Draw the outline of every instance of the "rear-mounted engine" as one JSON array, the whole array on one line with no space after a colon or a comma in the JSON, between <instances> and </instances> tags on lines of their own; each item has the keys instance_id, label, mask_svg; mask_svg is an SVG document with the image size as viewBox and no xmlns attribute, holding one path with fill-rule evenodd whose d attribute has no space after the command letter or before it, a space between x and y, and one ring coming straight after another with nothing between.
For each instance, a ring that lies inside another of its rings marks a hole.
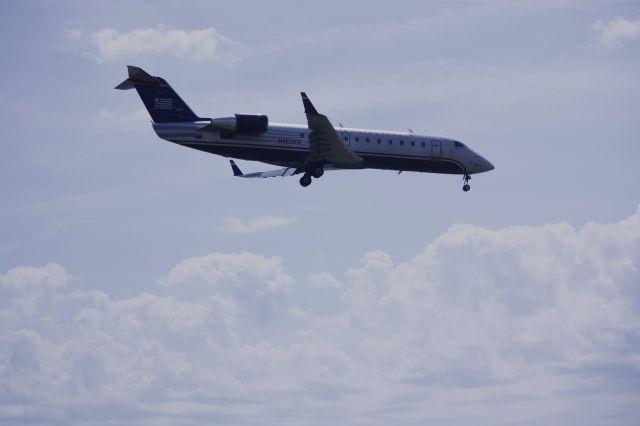
<instances>
[{"instance_id":1,"label":"rear-mounted engine","mask_svg":"<svg viewBox=\"0 0 640 426\"><path fill-rule=\"evenodd\" d=\"M229 132L249 134L257 134L266 132L268 128L268 117L264 115L235 114L235 117L227 117L215 118L211 120L211 126L218 129Z\"/></svg>"}]
</instances>

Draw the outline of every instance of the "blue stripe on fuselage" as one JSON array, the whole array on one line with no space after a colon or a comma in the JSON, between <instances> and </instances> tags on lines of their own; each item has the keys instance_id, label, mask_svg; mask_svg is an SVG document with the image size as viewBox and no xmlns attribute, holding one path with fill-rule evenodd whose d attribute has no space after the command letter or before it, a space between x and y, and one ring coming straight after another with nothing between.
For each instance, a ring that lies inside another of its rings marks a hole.
<instances>
[{"instance_id":1,"label":"blue stripe on fuselage","mask_svg":"<svg viewBox=\"0 0 640 426\"><path fill-rule=\"evenodd\" d=\"M309 152L306 147L261 146L257 144L248 144L233 142L227 144L216 142L215 143L182 141L175 143L195 149L222 156L252 161L259 161L285 167L298 167L307 159ZM366 168L426 172L448 174L464 174L464 169L461 163L451 158L443 158L439 159L417 156L363 152L356 152L364 161L353 168Z\"/></svg>"}]
</instances>

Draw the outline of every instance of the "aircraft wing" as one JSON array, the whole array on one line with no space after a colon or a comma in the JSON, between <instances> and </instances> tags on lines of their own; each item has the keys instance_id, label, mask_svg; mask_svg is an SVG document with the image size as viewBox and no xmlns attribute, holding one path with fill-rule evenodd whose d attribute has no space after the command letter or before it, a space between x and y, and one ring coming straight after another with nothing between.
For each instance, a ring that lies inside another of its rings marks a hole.
<instances>
[{"instance_id":1,"label":"aircraft wing","mask_svg":"<svg viewBox=\"0 0 640 426\"><path fill-rule=\"evenodd\" d=\"M230 162L234 175L234 176L246 178L257 178L278 177L282 177L294 175L299 170L296 168L284 168L276 170L261 172L257 172L244 174L232 159Z\"/></svg>"},{"instance_id":2,"label":"aircraft wing","mask_svg":"<svg viewBox=\"0 0 640 426\"><path fill-rule=\"evenodd\" d=\"M342 139L326 116L319 114L305 93L301 92L302 99L308 123L308 126L311 131L309 136L310 150L310 154L304 164L330 163L339 166L341 165L346 166L359 163L363 160L348 148L344 143Z\"/></svg>"},{"instance_id":3,"label":"aircraft wing","mask_svg":"<svg viewBox=\"0 0 640 426\"><path fill-rule=\"evenodd\" d=\"M284 177L289 176L301 173L303 173L303 169L292 167L294 168L285 168L263 172L243 173L237 165L234 160L230 160L231 167L235 177L252 178ZM325 166L325 170L331 171L336 170L340 170L342 169L331 166Z\"/></svg>"}]
</instances>

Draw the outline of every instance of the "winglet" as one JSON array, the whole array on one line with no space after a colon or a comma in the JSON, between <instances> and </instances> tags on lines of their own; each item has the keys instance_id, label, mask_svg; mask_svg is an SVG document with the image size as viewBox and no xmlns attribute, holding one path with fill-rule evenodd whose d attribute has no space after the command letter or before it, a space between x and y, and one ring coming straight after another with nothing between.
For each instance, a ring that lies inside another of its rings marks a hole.
<instances>
[{"instance_id":1,"label":"winglet","mask_svg":"<svg viewBox=\"0 0 640 426\"><path fill-rule=\"evenodd\" d=\"M305 111L305 114L318 114L317 110L315 108L308 97L305 92L301 92L302 99Z\"/></svg>"},{"instance_id":2,"label":"winglet","mask_svg":"<svg viewBox=\"0 0 640 426\"><path fill-rule=\"evenodd\" d=\"M235 176L243 176L243 174L239 168L233 160L230 160L231 167Z\"/></svg>"}]
</instances>

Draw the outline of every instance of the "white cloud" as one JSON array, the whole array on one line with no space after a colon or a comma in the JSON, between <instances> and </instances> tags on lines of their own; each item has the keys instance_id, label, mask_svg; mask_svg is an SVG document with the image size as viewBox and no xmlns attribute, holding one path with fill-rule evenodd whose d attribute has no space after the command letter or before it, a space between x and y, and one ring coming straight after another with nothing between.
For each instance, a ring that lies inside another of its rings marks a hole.
<instances>
[{"instance_id":1,"label":"white cloud","mask_svg":"<svg viewBox=\"0 0 640 426\"><path fill-rule=\"evenodd\" d=\"M161 280L160 284L173 294L184 300L199 301L206 294L228 312L264 321L275 316L286 307L283 293L293 280L285 273L281 258L269 258L249 253L231 254L213 253L205 256L185 260L171 269L165 279Z\"/></svg>"},{"instance_id":2,"label":"white cloud","mask_svg":"<svg viewBox=\"0 0 640 426\"><path fill-rule=\"evenodd\" d=\"M310 287L298 283L286 273L282 259L246 253L234 254L214 253L180 262L159 281L158 292L117 300L100 291L84 291L72 287L65 269L53 263L41 268L15 268L0 277L0 415L7 419L53 417L67 424L87 410L101 423L170 422L178 416L190 424L210 424L212 419L229 424L300 422L300 413L306 413L304 423L423 424L425 419L450 424L542 423L550 418L563 418L563 424L608 423L615 411L629 424L637 423L640 370L640 210L628 218L613 224L589 224L578 230L567 224L489 230L469 225L455 225L411 260L397 264L386 252L370 252L340 280L325 272L310 275ZM324 299L314 298L320 289Z\"/></svg>"},{"instance_id":3,"label":"white cloud","mask_svg":"<svg viewBox=\"0 0 640 426\"><path fill-rule=\"evenodd\" d=\"M617 16L608 21L598 20L593 25L593 29L598 32L598 40L600 45L607 49L618 47L627 42L628 42L640 39L640 19L636 20L628 20L619 16Z\"/></svg>"},{"instance_id":4,"label":"white cloud","mask_svg":"<svg viewBox=\"0 0 640 426\"><path fill-rule=\"evenodd\" d=\"M233 233L251 233L269 230L279 228L287 225L295 221L295 218L291 217L269 216L258 216L247 221L243 221L233 216L229 216L225 218L223 225L219 229L224 232Z\"/></svg>"},{"instance_id":5,"label":"white cloud","mask_svg":"<svg viewBox=\"0 0 640 426\"><path fill-rule=\"evenodd\" d=\"M70 278L62 266L54 263L49 263L44 267L40 268L32 267L19 267L11 269L5 274L0 276L0 284L7 289L22 293L30 293L43 288L54 288L66 286L69 279Z\"/></svg>"},{"instance_id":6,"label":"white cloud","mask_svg":"<svg viewBox=\"0 0 640 426\"><path fill-rule=\"evenodd\" d=\"M312 286L318 288L325 288L336 289L340 288L344 285L331 274L324 272L320 273L314 273L309 276L309 281Z\"/></svg>"},{"instance_id":7,"label":"white cloud","mask_svg":"<svg viewBox=\"0 0 640 426\"><path fill-rule=\"evenodd\" d=\"M154 28L137 29L127 32L122 32L109 28L93 32L87 35L78 30L71 30L67 32L67 39L77 43L85 42L92 49L86 54L98 61L110 61L128 58L136 58L142 55L163 55L178 58L187 58L198 62L205 61L215 61L227 64L235 64L239 59L237 55L221 52L221 45L235 44L231 40L219 34L216 29L211 27L198 30L170 30L162 27Z\"/></svg>"}]
</instances>

